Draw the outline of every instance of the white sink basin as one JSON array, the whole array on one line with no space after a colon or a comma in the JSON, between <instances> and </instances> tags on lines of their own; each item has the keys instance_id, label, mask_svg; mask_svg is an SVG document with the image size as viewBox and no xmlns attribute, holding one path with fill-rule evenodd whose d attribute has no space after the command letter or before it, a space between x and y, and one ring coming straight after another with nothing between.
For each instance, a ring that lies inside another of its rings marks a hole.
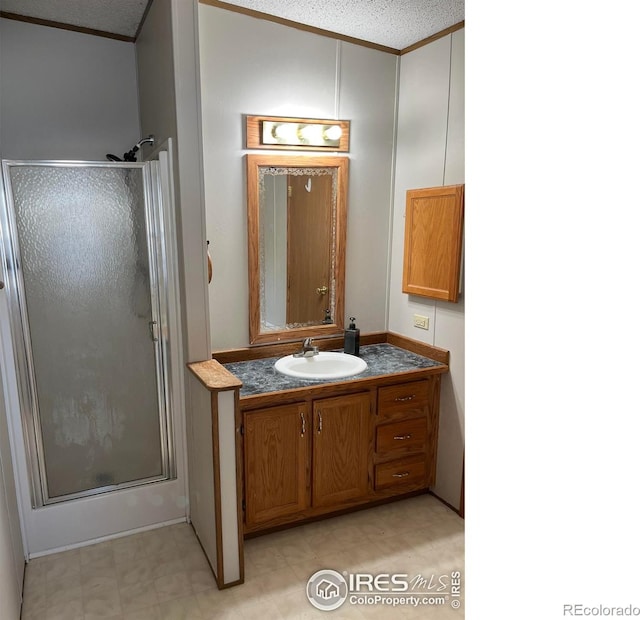
<instances>
[{"instance_id":1,"label":"white sink basin","mask_svg":"<svg viewBox=\"0 0 640 620\"><path fill-rule=\"evenodd\" d=\"M361 373L367 368L367 363L359 357L339 352L320 352L316 355L307 357L295 357L291 355L278 359L275 363L275 369L282 374L295 378L310 379L337 379L351 376Z\"/></svg>"}]
</instances>

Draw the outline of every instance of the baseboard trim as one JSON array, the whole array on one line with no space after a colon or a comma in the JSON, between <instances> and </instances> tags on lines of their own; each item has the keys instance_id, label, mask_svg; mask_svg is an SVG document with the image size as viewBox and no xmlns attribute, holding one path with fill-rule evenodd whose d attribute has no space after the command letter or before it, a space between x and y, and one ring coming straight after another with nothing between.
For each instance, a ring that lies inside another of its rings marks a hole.
<instances>
[{"instance_id":1,"label":"baseboard trim","mask_svg":"<svg viewBox=\"0 0 640 620\"><path fill-rule=\"evenodd\" d=\"M36 552L29 554L28 561L40 557L93 545L103 542L116 539L143 532L152 530L171 525L187 522L187 518L183 517L174 520L150 525L135 529L117 533L110 535L55 548L40 552Z\"/></svg>"},{"instance_id":2,"label":"baseboard trim","mask_svg":"<svg viewBox=\"0 0 640 620\"><path fill-rule=\"evenodd\" d=\"M431 490L430 489L427 493L431 495L459 516L464 519L464 513L445 500L443 499Z\"/></svg>"}]
</instances>

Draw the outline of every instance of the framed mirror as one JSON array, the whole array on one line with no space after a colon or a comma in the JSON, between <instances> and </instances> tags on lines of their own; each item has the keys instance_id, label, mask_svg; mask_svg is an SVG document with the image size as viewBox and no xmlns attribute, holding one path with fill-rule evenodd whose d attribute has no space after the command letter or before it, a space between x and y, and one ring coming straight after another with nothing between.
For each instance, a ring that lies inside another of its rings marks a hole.
<instances>
[{"instance_id":1,"label":"framed mirror","mask_svg":"<svg viewBox=\"0 0 640 620\"><path fill-rule=\"evenodd\" d=\"M250 342L254 344L274 342L339 333L344 327L344 294L348 158L331 156L312 157L304 156L247 155L248 256L249 260L249 320Z\"/></svg>"}]
</instances>

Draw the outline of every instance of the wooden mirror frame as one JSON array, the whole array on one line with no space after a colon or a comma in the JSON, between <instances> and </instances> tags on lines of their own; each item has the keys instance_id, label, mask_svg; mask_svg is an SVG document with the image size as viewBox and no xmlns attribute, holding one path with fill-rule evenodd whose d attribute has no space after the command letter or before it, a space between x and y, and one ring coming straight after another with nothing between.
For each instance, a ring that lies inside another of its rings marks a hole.
<instances>
[{"instance_id":1,"label":"wooden mirror frame","mask_svg":"<svg viewBox=\"0 0 640 620\"><path fill-rule=\"evenodd\" d=\"M334 335L344 330L344 292L348 178L349 157L327 156L286 156L257 154L246 155L247 173L248 258L249 278L249 332L251 344L265 344L313 337ZM337 172L336 203L334 242L335 259L332 274L335 285L334 306L332 310L333 323L262 332L261 325L260 207L259 171L260 167L291 168L335 168Z\"/></svg>"}]
</instances>

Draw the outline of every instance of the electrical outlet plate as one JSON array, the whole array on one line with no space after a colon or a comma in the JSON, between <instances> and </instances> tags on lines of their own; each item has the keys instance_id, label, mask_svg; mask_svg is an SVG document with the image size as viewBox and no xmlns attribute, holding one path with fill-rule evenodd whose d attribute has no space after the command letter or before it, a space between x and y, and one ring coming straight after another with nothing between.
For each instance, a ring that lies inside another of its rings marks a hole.
<instances>
[{"instance_id":1,"label":"electrical outlet plate","mask_svg":"<svg viewBox=\"0 0 640 620\"><path fill-rule=\"evenodd\" d=\"M427 330L429 329L429 318L425 316L414 314L413 317L413 323L415 327Z\"/></svg>"}]
</instances>

